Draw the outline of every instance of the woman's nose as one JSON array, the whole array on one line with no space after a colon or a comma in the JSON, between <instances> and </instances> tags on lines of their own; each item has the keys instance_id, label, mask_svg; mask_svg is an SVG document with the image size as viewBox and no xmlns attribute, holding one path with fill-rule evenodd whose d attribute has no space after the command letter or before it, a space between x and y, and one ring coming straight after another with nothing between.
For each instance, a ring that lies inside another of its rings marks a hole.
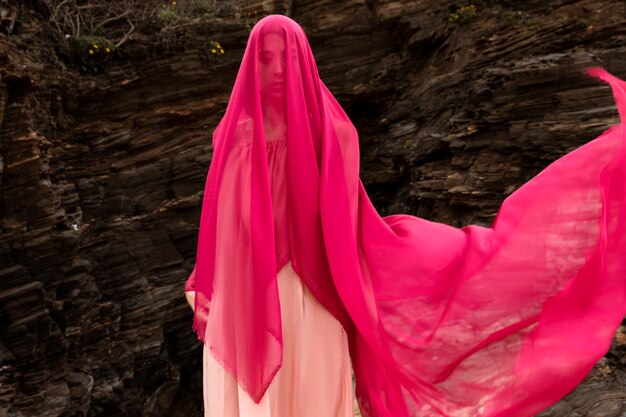
<instances>
[{"instance_id":1,"label":"woman's nose","mask_svg":"<svg viewBox=\"0 0 626 417\"><path fill-rule=\"evenodd\" d=\"M282 74L284 70L285 66L284 60L279 60L275 68L275 72L278 74Z\"/></svg>"}]
</instances>

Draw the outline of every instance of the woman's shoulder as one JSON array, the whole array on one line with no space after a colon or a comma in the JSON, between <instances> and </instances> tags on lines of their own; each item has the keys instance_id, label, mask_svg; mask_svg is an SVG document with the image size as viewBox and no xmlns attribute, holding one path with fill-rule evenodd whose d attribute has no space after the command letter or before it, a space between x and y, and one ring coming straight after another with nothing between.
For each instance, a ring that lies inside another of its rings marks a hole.
<instances>
[{"instance_id":1,"label":"woman's shoulder","mask_svg":"<svg viewBox=\"0 0 626 417\"><path fill-rule=\"evenodd\" d=\"M239 119L237 123L236 136L238 142L243 143L252 143L253 129L253 120L250 116L246 114L242 114Z\"/></svg>"},{"instance_id":2,"label":"woman's shoulder","mask_svg":"<svg viewBox=\"0 0 626 417\"><path fill-rule=\"evenodd\" d=\"M247 145L251 144L252 140L253 122L251 117L244 113L242 113L236 122L234 133L233 147L238 148Z\"/></svg>"}]
</instances>

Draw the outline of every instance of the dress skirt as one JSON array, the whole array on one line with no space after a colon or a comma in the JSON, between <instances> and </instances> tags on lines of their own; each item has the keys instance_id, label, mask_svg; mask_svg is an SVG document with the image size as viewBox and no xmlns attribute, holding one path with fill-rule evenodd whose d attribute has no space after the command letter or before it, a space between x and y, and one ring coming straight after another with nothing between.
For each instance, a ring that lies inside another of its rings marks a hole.
<instances>
[{"instance_id":1,"label":"dress skirt","mask_svg":"<svg viewBox=\"0 0 626 417\"><path fill-rule=\"evenodd\" d=\"M203 388L205 417L353 417L353 392L351 368L347 336L342 326L314 297L300 279L289 261L277 274L283 330L283 363L260 402L255 403L228 372L219 364L205 343L203 358Z\"/></svg>"}]
</instances>

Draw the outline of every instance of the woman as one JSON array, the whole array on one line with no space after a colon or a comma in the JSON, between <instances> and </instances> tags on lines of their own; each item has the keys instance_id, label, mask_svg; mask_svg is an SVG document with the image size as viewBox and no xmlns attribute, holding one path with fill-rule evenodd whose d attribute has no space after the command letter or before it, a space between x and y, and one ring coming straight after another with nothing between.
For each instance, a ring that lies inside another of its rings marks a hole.
<instances>
[{"instance_id":1,"label":"woman","mask_svg":"<svg viewBox=\"0 0 626 417\"><path fill-rule=\"evenodd\" d=\"M206 381L224 381L204 394L209 407L220 401L220 409L212 416L305 415L328 417L348 415L346 349L356 376L356 393L362 415L376 417L433 416L532 416L560 399L577 385L605 353L626 311L626 196L626 149L622 125L611 127L595 139L559 159L508 197L503 203L491 228L472 225L459 228L403 214L379 217L359 178L358 136L349 118L320 79L304 30L287 16L273 15L261 19L252 29L226 112L213 134L214 154L207 178L199 230L197 264L185 287L194 297L194 329L205 344ZM625 83L598 67L588 72L611 84L622 120L626 113ZM314 405L326 402L337 406L317 410ZM311 350L324 352L309 358ZM326 391L326 384L341 388Z\"/></svg>"},{"instance_id":2,"label":"woman","mask_svg":"<svg viewBox=\"0 0 626 417\"><path fill-rule=\"evenodd\" d=\"M255 403L211 354L208 345L204 344L203 371L205 415L210 416L312 416L353 416L352 378L346 333L340 324L315 298L303 284L291 266L287 225L287 178L286 174L287 150L287 125L285 109L285 40L280 32L266 29L261 36L256 60L261 106L262 121L271 193L277 263L281 266L277 276L283 332L283 364L259 404ZM240 117L235 135L237 140L225 169L220 188L225 204L233 204L249 192L251 185L250 161L252 146L252 120L248 115ZM240 242L250 239L248 230L237 231L237 219L218 217L218 225L223 225L225 234L245 233ZM245 259L233 259L240 250L226 247L236 246L236 242L223 242L219 247L230 262L246 263ZM188 296L193 309L195 269L187 283ZM233 207L224 207L229 216ZM219 314L238 314L230 310ZM297 64L297 55L290 62Z\"/></svg>"}]
</instances>

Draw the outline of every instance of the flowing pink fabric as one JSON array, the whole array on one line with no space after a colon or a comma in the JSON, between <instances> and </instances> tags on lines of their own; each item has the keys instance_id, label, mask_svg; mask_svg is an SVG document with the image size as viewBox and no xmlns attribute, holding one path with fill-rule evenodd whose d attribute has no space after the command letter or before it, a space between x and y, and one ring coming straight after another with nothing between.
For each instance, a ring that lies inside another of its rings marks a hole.
<instances>
[{"instance_id":1,"label":"flowing pink fabric","mask_svg":"<svg viewBox=\"0 0 626 417\"><path fill-rule=\"evenodd\" d=\"M186 288L196 291L194 329L223 366L256 403L260 400L282 362L282 336L276 272L288 261L320 303L340 322L348 334L350 354L357 381L356 394L364 417L445 416L531 416L553 404L574 388L609 349L613 335L626 313L626 207L626 149L623 126L626 114L626 83L596 66L587 72L611 85L622 122L550 165L505 199L491 228L473 225L458 228L404 214L379 217L359 178L359 136L346 114L321 80L303 28L284 15L271 15L260 20L252 29L226 112L213 135L214 154L207 178L200 224L196 268ZM287 130L287 227L275 229L265 142L269 121L285 119ZM247 158L235 157L242 142L251 147ZM263 51L268 45L281 54L277 62ZM268 85L268 76L280 78L284 84Z\"/></svg>"}]
</instances>

